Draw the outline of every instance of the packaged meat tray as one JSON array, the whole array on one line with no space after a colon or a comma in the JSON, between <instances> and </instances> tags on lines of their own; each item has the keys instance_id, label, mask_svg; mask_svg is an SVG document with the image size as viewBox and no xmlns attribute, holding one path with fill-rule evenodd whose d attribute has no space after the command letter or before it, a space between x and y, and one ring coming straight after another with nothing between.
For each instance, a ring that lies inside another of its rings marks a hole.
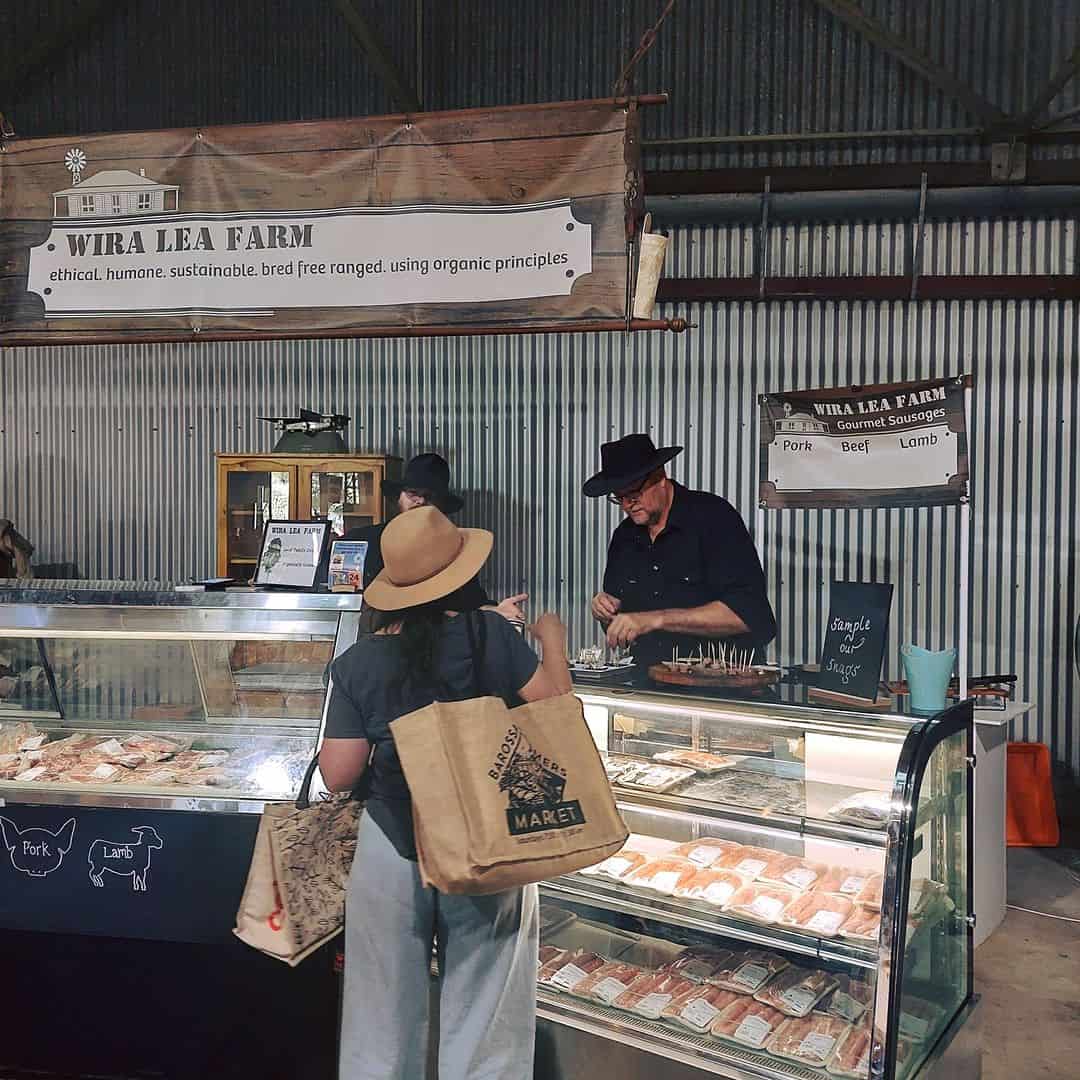
<instances>
[{"instance_id":1,"label":"packaged meat tray","mask_svg":"<svg viewBox=\"0 0 1080 1080\"><path fill-rule=\"evenodd\" d=\"M837 1046L850 1030L850 1025L835 1017L819 1014L814 1014L805 1018L787 1018L769 1042L768 1049L770 1054L805 1066L817 1068L824 1067L830 1060Z\"/></svg>"},{"instance_id":2,"label":"packaged meat tray","mask_svg":"<svg viewBox=\"0 0 1080 1080\"><path fill-rule=\"evenodd\" d=\"M768 925L776 924L780 919L783 912L799 895L795 890L782 886L754 883L742 887L733 896L725 909L727 913Z\"/></svg>"},{"instance_id":3,"label":"packaged meat tray","mask_svg":"<svg viewBox=\"0 0 1080 1080\"><path fill-rule=\"evenodd\" d=\"M862 907L856 905L848 919L841 928L840 937L860 942L876 944L879 940L880 922L880 911Z\"/></svg>"},{"instance_id":4,"label":"packaged meat tray","mask_svg":"<svg viewBox=\"0 0 1080 1080\"><path fill-rule=\"evenodd\" d=\"M741 996L726 1006L711 1028L711 1034L716 1037L732 1041L757 1050L762 1050L787 1018L777 1010L752 998Z\"/></svg>"},{"instance_id":5,"label":"packaged meat tray","mask_svg":"<svg viewBox=\"0 0 1080 1080\"><path fill-rule=\"evenodd\" d=\"M724 1009L738 999L740 995L713 985L701 985L695 990L675 1001L663 1010L662 1017L664 1021L702 1035L707 1034Z\"/></svg>"},{"instance_id":6,"label":"packaged meat tray","mask_svg":"<svg viewBox=\"0 0 1080 1080\"><path fill-rule=\"evenodd\" d=\"M785 855L772 859L757 879L766 883L786 885L801 891L807 891L816 888L827 872L827 866L798 856Z\"/></svg>"},{"instance_id":7,"label":"packaged meat tray","mask_svg":"<svg viewBox=\"0 0 1080 1080\"><path fill-rule=\"evenodd\" d=\"M662 972L649 972L638 976L631 984L627 990L612 1002L615 1007L651 1020L659 1020L664 1010L677 1000L697 989L699 985L678 975Z\"/></svg>"},{"instance_id":8,"label":"packaged meat tray","mask_svg":"<svg viewBox=\"0 0 1080 1080\"><path fill-rule=\"evenodd\" d=\"M717 985L743 995L753 995L781 972L789 966L789 962L780 955L762 950L747 950L734 956L726 968L716 973L710 981Z\"/></svg>"},{"instance_id":9,"label":"packaged meat tray","mask_svg":"<svg viewBox=\"0 0 1080 1080\"><path fill-rule=\"evenodd\" d=\"M607 962L605 958L596 953L585 950L571 950L553 959L541 967L538 973L538 982L543 985L552 989L569 992L580 982Z\"/></svg>"},{"instance_id":10,"label":"packaged meat tray","mask_svg":"<svg viewBox=\"0 0 1080 1080\"><path fill-rule=\"evenodd\" d=\"M660 970L667 973L675 974L699 983L710 982L718 973L727 969L734 956L733 951L726 949L713 949L702 947L689 947L677 958L664 965Z\"/></svg>"},{"instance_id":11,"label":"packaged meat tray","mask_svg":"<svg viewBox=\"0 0 1080 1080\"><path fill-rule=\"evenodd\" d=\"M616 782L620 786L636 788L656 792L665 792L676 787L697 775L692 769L659 763L630 762Z\"/></svg>"},{"instance_id":12,"label":"packaged meat tray","mask_svg":"<svg viewBox=\"0 0 1080 1080\"><path fill-rule=\"evenodd\" d=\"M884 828L892 814L892 796L890 792L864 791L840 801L828 810L828 816L852 824L874 828Z\"/></svg>"},{"instance_id":13,"label":"packaged meat tray","mask_svg":"<svg viewBox=\"0 0 1080 1080\"><path fill-rule=\"evenodd\" d=\"M844 896L850 899L854 900L870 879L875 876L874 872L839 866L829 868L816 887L821 891Z\"/></svg>"},{"instance_id":14,"label":"packaged meat tray","mask_svg":"<svg viewBox=\"0 0 1080 1080\"><path fill-rule=\"evenodd\" d=\"M830 1075L848 1080L868 1080L872 1042L870 1027L866 1026L851 1027L837 1043L826 1067Z\"/></svg>"},{"instance_id":15,"label":"packaged meat tray","mask_svg":"<svg viewBox=\"0 0 1080 1080\"><path fill-rule=\"evenodd\" d=\"M613 961L605 964L588 975L574 986L570 991L574 996L595 1001L609 1006L629 990L635 979L647 973L638 965Z\"/></svg>"},{"instance_id":16,"label":"packaged meat tray","mask_svg":"<svg viewBox=\"0 0 1080 1080\"><path fill-rule=\"evenodd\" d=\"M698 873L699 868L688 860L674 857L661 857L650 860L627 875L624 879L626 884L651 890L666 895L673 895L677 886L684 880L688 880Z\"/></svg>"},{"instance_id":17,"label":"packaged meat tray","mask_svg":"<svg viewBox=\"0 0 1080 1080\"><path fill-rule=\"evenodd\" d=\"M538 971L543 969L545 966L563 955L565 950L554 946L546 945L540 945L538 953Z\"/></svg>"},{"instance_id":18,"label":"packaged meat tray","mask_svg":"<svg viewBox=\"0 0 1080 1080\"><path fill-rule=\"evenodd\" d=\"M711 868L729 870L738 874L748 882L755 881L774 861L778 861L781 857L778 853L769 849L747 845L727 852L713 863Z\"/></svg>"},{"instance_id":19,"label":"packaged meat tray","mask_svg":"<svg viewBox=\"0 0 1080 1080\"><path fill-rule=\"evenodd\" d=\"M871 982L844 974L835 974L838 985L835 990L818 1004L817 1010L853 1023L860 1023L867 1017L873 998L873 986Z\"/></svg>"},{"instance_id":20,"label":"packaged meat tray","mask_svg":"<svg viewBox=\"0 0 1080 1080\"><path fill-rule=\"evenodd\" d=\"M714 862L731 851L742 848L742 844L721 838L715 837L703 837L698 839L681 844L672 849L671 854L688 859L703 868L712 866Z\"/></svg>"},{"instance_id":21,"label":"packaged meat tray","mask_svg":"<svg viewBox=\"0 0 1080 1080\"><path fill-rule=\"evenodd\" d=\"M773 1007L791 1017L802 1018L810 1014L816 1004L837 987L837 979L825 972L790 965L754 995L756 1000Z\"/></svg>"},{"instance_id":22,"label":"packaged meat tray","mask_svg":"<svg viewBox=\"0 0 1080 1080\"><path fill-rule=\"evenodd\" d=\"M649 861L650 857L642 853L624 848L596 865L582 869L579 873L589 876L609 877L615 880L622 880L632 872L643 866Z\"/></svg>"},{"instance_id":23,"label":"packaged meat tray","mask_svg":"<svg viewBox=\"0 0 1080 1080\"><path fill-rule=\"evenodd\" d=\"M859 904L877 909L881 908L884 877L880 874L873 874L866 881L855 897L855 901Z\"/></svg>"},{"instance_id":24,"label":"packaged meat tray","mask_svg":"<svg viewBox=\"0 0 1080 1080\"><path fill-rule=\"evenodd\" d=\"M683 899L699 900L721 909L725 908L736 892L746 884L746 880L733 871L709 869L701 869L691 876L681 878L676 886L674 895Z\"/></svg>"},{"instance_id":25,"label":"packaged meat tray","mask_svg":"<svg viewBox=\"0 0 1080 1080\"><path fill-rule=\"evenodd\" d=\"M821 937L829 938L837 936L840 932L841 928L851 915L854 907L851 901L844 897L818 891L802 895L786 908L780 920L782 924Z\"/></svg>"},{"instance_id":26,"label":"packaged meat tray","mask_svg":"<svg viewBox=\"0 0 1080 1080\"><path fill-rule=\"evenodd\" d=\"M736 757L686 749L672 749L659 752L653 755L654 760L670 764L684 766L704 775L711 775L732 767L738 763L740 759Z\"/></svg>"},{"instance_id":27,"label":"packaged meat tray","mask_svg":"<svg viewBox=\"0 0 1080 1080\"><path fill-rule=\"evenodd\" d=\"M540 939L542 940L575 921L577 917L574 913L556 906L542 903L540 907L539 926Z\"/></svg>"}]
</instances>

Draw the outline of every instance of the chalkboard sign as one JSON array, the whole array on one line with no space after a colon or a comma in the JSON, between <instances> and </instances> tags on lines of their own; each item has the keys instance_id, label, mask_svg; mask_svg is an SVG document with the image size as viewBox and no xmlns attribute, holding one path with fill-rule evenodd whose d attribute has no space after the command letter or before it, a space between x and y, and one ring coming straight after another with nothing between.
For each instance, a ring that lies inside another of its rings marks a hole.
<instances>
[{"instance_id":1,"label":"chalkboard sign","mask_svg":"<svg viewBox=\"0 0 1080 1080\"><path fill-rule=\"evenodd\" d=\"M817 685L820 690L872 702L876 699L882 667L893 589L891 584L834 581L831 585L829 614L822 651Z\"/></svg>"}]
</instances>

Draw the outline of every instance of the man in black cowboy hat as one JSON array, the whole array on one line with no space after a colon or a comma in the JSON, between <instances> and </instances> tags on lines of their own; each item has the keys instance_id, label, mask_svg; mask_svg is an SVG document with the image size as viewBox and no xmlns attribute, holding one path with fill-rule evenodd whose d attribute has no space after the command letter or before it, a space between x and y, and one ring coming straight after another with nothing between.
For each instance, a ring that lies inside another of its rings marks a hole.
<instances>
[{"instance_id":1,"label":"man in black cowboy hat","mask_svg":"<svg viewBox=\"0 0 1080 1080\"><path fill-rule=\"evenodd\" d=\"M644 666L671 658L673 648L686 655L705 642L721 639L739 649L762 649L775 636L776 626L760 561L740 515L725 499L709 493L690 490L668 478L665 465L682 451L682 447L656 448L649 435L633 434L601 447L602 470L586 482L582 490L587 497L606 496L627 515L612 535L602 590L592 599L592 614L606 628L609 647L630 647L638 664Z\"/></svg>"},{"instance_id":2,"label":"man in black cowboy hat","mask_svg":"<svg viewBox=\"0 0 1080 1080\"><path fill-rule=\"evenodd\" d=\"M384 495L396 500L398 512L402 513L424 506L434 506L447 516L455 514L462 509L464 502L460 496L450 491L450 475L448 462L438 453L424 453L413 457L407 464L401 480L388 480L383 484ZM380 547L386 524L357 528L348 532L344 539L368 541L368 548L363 569L363 585L365 590L385 566ZM528 594L519 594L507 598L497 605L491 605L488 597L477 581L474 586L477 591L477 606L490 606L510 621L525 622L521 606L528 598Z\"/></svg>"}]
</instances>

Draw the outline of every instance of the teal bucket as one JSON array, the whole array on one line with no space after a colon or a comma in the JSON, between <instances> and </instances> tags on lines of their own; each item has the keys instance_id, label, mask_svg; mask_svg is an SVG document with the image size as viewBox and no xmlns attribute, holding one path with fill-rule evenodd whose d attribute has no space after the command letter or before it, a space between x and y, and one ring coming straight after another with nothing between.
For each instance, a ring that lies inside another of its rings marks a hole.
<instances>
[{"instance_id":1,"label":"teal bucket","mask_svg":"<svg viewBox=\"0 0 1080 1080\"><path fill-rule=\"evenodd\" d=\"M957 650L952 648L941 651L930 651L911 644L901 646L901 657L907 680L912 711L918 713L937 713L945 708L947 690L956 660Z\"/></svg>"}]
</instances>

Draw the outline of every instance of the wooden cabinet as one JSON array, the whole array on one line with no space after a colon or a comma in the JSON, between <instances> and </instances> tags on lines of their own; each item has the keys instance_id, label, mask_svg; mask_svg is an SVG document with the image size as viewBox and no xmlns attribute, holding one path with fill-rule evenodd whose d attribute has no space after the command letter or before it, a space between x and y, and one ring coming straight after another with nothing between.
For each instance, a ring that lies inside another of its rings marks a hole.
<instances>
[{"instance_id":1,"label":"wooden cabinet","mask_svg":"<svg viewBox=\"0 0 1080 1080\"><path fill-rule=\"evenodd\" d=\"M269 519L330 520L334 535L340 536L350 529L385 522L388 510L383 491L384 481L400 477L401 461L397 457L307 454L238 455L217 454L217 574L245 581L254 574L265 523Z\"/></svg>"}]
</instances>

